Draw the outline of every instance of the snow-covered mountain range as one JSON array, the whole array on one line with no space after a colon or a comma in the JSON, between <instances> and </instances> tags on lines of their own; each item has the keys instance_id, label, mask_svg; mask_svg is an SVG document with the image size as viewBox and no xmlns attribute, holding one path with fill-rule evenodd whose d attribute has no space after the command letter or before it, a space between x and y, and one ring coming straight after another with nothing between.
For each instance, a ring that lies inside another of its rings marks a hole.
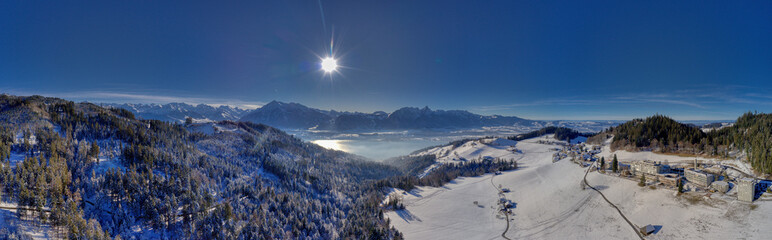
<instances>
[{"instance_id":1,"label":"snow-covered mountain range","mask_svg":"<svg viewBox=\"0 0 772 240\"><path fill-rule=\"evenodd\" d=\"M234 121L239 119L250 110L224 105L217 107L204 104L193 105L185 103L151 104L140 104L127 103L123 104L101 104L104 106L123 108L130 111L139 117L146 119L150 119L183 123L187 117L191 117L196 122L204 122L228 120Z\"/></svg>"},{"instance_id":2,"label":"snow-covered mountain range","mask_svg":"<svg viewBox=\"0 0 772 240\"><path fill-rule=\"evenodd\" d=\"M139 117L146 119L155 119L165 121L183 123L187 117L191 117L195 122L204 122L228 120L260 123L285 129L308 129L338 131L402 130L439 129L465 129L495 127L540 128L546 126L557 126L574 128L579 131L598 131L614 123L603 121L545 121L529 120L514 116L486 115L475 114L464 110L434 110L429 108L403 107L391 113L377 111L372 113L348 112L311 108L298 103L290 103L273 101L259 108L251 110L227 106L212 107L204 104L194 105L183 103L155 104L104 104L102 105L127 109Z\"/></svg>"},{"instance_id":3,"label":"snow-covered mountain range","mask_svg":"<svg viewBox=\"0 0 772 240\"><path fill-rule=\"evenodd\" d=\"M341 114L335 111L326 111L309 107L296 103L286 103L277 101L273 101L265 105L248 113L239 120L246 121L255 123L259 123L282 128L305 129L327 124L332 119Z\"/></svg>"},{"instance_id":4,"label":"snow-covered mountain range","mask_svg":"<svg viewBox=\"0 0 772 240\"><path fill-rule=\"evenodd\" d=\"M313 128L323 130L347 131L352 130L395 130L418 129L458 129L491 126L505 126L517 124L527 124L533 121L516 117L504 116L484 116L461 110L433 110L427 107L422 108L408 107L401 108L391 113L380 111L369 113L328 111L311 108L297 103L286 103L274 101L245 115L241 120L287 128L297 128L302 129Z\"/></svg>"}]
</instances>

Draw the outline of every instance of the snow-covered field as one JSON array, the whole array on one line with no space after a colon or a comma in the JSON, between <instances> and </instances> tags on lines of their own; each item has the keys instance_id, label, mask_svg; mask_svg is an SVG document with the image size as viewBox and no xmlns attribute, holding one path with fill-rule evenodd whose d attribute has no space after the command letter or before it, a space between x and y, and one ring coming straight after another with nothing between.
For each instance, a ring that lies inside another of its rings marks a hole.
<instances>
[{"instance_id":1,"label":"snow-covered field","mask_svg":"<svg viewBox=\"0 0 772 240\"><path fill-rule=\"evenodd\" d=\"M507 159L513 159L518 158L520 154L516 150L515 146L517 143L516 141L500 138L485 138L487 139L473 140L464 143L457 147L451 145L432 148L414 155L433 155L437 156L437 161L443 163L454 162L475 161L487 157Z\"/></svg>"},{"instance_id":2,"label":"snow-covered field","mask_svg":"<svg viewBox=\"0 0 772 240\"><path fill-rule=\"evenodd\" d=\"M15 167L17 164L22 163L27 155L22 153L11 152L9 159L8 158L11 167Z\"/></svg>"},{"instance_id":3,"label":"snow-covered field","mask_svg":"<svg viewBox=\"0 0 772 240\"><path fill-rule=\"evenodd\" d=\"M437 163L433 164L420 175L422 177L442 164L449 163L461 163L469 161L479 161L485 158L497 158L507 160L518 160L523 154L514 146L518 143L516 141L500 138L484 138L486 139L472 140L468 141L458 146L454 146L450 145L431 148L425 151L413 154L414 155L435 155Z\"/></svg>"},{"instance_id":4,"label":"snow-covered field","mask_svg":"<svg viewBox=\"0 0 772 240\"><path fill-rule=\"evenodd\" d=\"M386 213L393 225L404 234L407 239L491 239L500 238L506 227L506 223L495 207L499 198L495 186L500 185L511 190L506 197L516 203L506 237L513 239L637 239L638 237L620 215L593 190L582 190L579 184L586 170L569 161L552 162L553 145L537 144L538 139L530 139L516 143L515 147L523 152L518 158L519 169L498 175L489 174L480 177L460 178L440 188L422 187L408 193L394 192L403 198L406 210ZM650 224L657 228L657 232L646 239L768 239L772 234L772 203L758 200L752 204L743 203L730 196L690 193L677 197L674 190L642 188L637 185L637 181L591 172L587 178L589 183L603 192L635 224L639 226ZM617 153L622 160L626 155Z\"/></svg>"},{"instance_id":5,"label":"snow-covered field","mask_svg":"<svg viewBox=\"0 0 772 240\"><path fill-rule=\"evenodd\" d=\"M33 239L51 239L55 237L54 233L49 224L36 224L36 220L20 220L16 213L16 209L17 205L14 203L0 202L0 230L4 234L13 233L16 235L22 234L32 238Z\"/></svg>"}]
</instances>

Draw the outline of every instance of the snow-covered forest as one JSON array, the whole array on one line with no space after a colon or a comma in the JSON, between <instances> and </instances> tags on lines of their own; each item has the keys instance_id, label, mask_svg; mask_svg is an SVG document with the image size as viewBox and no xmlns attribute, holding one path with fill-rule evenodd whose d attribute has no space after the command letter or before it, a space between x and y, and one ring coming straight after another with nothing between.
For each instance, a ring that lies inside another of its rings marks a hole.
<instances>
[{"instance_id":1,"label":"snow-covered forest","mask_svg":"<svg viewBox=\"0 0 772 240\"><path fill-rule=\"evenodd\" d=\"M261 238L394 238L399 236L380 216L379 205L382 193L372 190L372 181L402 174L397 168L364 160L357 156L330 150L300 140L272 127L249 123L225 122L187 125L151 120L139 120L125 110L38 96L24 97L1 95L0 101L0 145L2 200L14 205L23 224L50 226L46 236L57 237L96 239L141 237L146 238L248 239ZM8 230L12 234L25 235Z\"/></svg>"}]
</instances>

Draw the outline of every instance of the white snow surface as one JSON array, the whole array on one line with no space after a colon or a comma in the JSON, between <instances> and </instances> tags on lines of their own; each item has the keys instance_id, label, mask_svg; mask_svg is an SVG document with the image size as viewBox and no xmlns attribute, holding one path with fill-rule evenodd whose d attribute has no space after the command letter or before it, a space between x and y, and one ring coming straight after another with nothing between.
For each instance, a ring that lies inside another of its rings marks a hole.
<instances>
[{"instance_id":1,"label":"white snow surface","mask_svg":"<svg viewBox=\"0 0 772 240\"><path fill-rule=\"evenodd\" d=\"M514 160L519 158L523 155L514 146L518 143L512 140L500 138L485 138L476 140L470 140L457 147L450 145L436 147L417 153L413 154L414 156L429 155L436 155L436 163L430 166L421 173L418 177L423 177L427 175L442 164L453 163L461 163L469 161L475 162L483 159L487 157L494 158L498 158L506 160Z\"/></svg>"},{"instance_id":2,"label":"white snow surface","mask_svg":"<svg viewBox=\"0 0 772 240\"><path fill-rule=\"evenodd\" d=\"M27 155L23 153L19 153L11 152L10 156L9 157L10 166L13 167L14 167L18 164L23 162L25 159Z\"/></svg>"},{"instance_id":3,"label":"white snow surface","mask_svg":"<svg viewBox=\"0 0 772 240\"><path fill-rule=\"evenodd\" d=\"M5 228L12 232L16 232L27 235L33 239L55 239L54 232L49 224L43 224L37 225L34 221L26 220L22 220L17 216L16 203L10 203L2 201L0 204L0 222L0 228Z\"/></svg>"},{"instance_id":4,"label":"white snow surface","mask_svg":"<svg viewBox=\"0 0 772 240\"><path fill-rule=\"evenodd\" d=\"M521 156L523 154L517 152L515 146L517 142L512 140L497 138L483 138L485 139L471 140L466 142L457 147L451 145L436 147L413 155L435 155L437 158L437 162L444 163L455 162L476 161L485 157L499 158L504 159L515 159Z\"/></svg>"},{"instance_id":5,"label":"white snow surface","mask_svg":"<svg viewBox=\"0 0 772 240\"><path fill-rule=\"evenodd\" d=\"M553 145L539 144L535 138L516 143L516 147L523 152L518 161L519 169L497 175L489 174L483 176L457 179L442 187L420 187L410 192L395 190L391 193L401 195L406 209L386 213L392 224L408 239L500 239L506 227L506 223L495 207L499 198L496 187L500 185L511 190L506 197L516 204L511 216L510 228L506 235L510 239L639 239L633 230L611 206L596 191L580 189L580 182L587 169L565 160L552 163ZM652 224L658 230L646 239L768 239L772 234L772 203L765 201L756 201L752 205L737 201L735 197L717 194L692 193L676 196L674 190L663 188L652 189L637 187L637 180L590 172L587 178L588 182L603 192L637 226ZM641 157L656 158L671 158L667 155L643 153ZM473 151L475 147L487 151L488 145L469 146L463 152ZM636 156L618 153L620 158L633 160ZM690 202L689 197L699 199Z\"/></svg>"},{"instance_id":6,"label":"white snow surface","mask_svg":"<svg viewBox=\"0 0 772 240\"><path fill-rule=\"evenodd\" d=\"M22 132L18 132L15 137L13 141L17 144L22 144L24 140L24 133ZM34 134L30 134L28 141L31 145L36 145L37 143L37 139L35 135Z\"/></svg>"},{"instance_id":7,"label":"white snow surface","mask_svg":"<svg viewBox=\"0 0 772 240\"><path fill-rule=\"evenodd\" d=\"M121 172L125 171L125 167L121 164L120 159L116 157L112 158L107 158L103 156L100 156L98 162L94 164L94 169L93 169L97 175L101 175L106 173L109 169L116 169L120 171Z\"/></svg>"},{"instance_id":8,"label":"white snow surface","mask_svg":"<svg viewBox=\"0 0 772 240\"><path fill-rule=\"evenodd\" d=\"M702 131L707 133L707 132L719 130L724 128L733 126L735 124L733 123L727 122L723 122L720 127L714 128L704 128L706 127L701 128Z\"/></svg>"}]
</instances>

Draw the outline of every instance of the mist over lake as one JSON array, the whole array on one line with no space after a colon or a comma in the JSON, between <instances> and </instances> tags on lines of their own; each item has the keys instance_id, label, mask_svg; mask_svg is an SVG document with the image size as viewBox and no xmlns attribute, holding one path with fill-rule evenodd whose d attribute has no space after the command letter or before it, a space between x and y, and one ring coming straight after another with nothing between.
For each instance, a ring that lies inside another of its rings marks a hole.
<instances>
[{"instance_id":1,"label":"mist over lake","mask_svg":"<svg viewBox=\"0 0 772 240\"><path fill-rule=\"evenodd\" d=\"M373 160L380 161L393 157L408 155L417 150L432 146L443 145L455 140L484 137L488 136L507 137L535 130L544 126L544 125L526 126L510 126L488 127L468 129L446 129L420 130L344 132L332 131L304 130L285 130L289 133L306 141L314 143L329 149L344 151L366 157ZM616 124L616 121L556 121L545 125L568 126L583 132L595 132Z\"/></svg>"},{"instance_id":2,"label":"mist over lake","mask_svg":"<svg viewBox=\"0 0 772 240\"><path fill-rule=\"evenodd\" d=\"M422 148L444 144L446 141L434 139L417 139L413 138L399 139L366 139L355 139L347 140L331 139L313 140L312 142L326 148L343 151L363 156L378 161L397 156L407 155L414 151Z\"/></svg>"}]
</instances>

